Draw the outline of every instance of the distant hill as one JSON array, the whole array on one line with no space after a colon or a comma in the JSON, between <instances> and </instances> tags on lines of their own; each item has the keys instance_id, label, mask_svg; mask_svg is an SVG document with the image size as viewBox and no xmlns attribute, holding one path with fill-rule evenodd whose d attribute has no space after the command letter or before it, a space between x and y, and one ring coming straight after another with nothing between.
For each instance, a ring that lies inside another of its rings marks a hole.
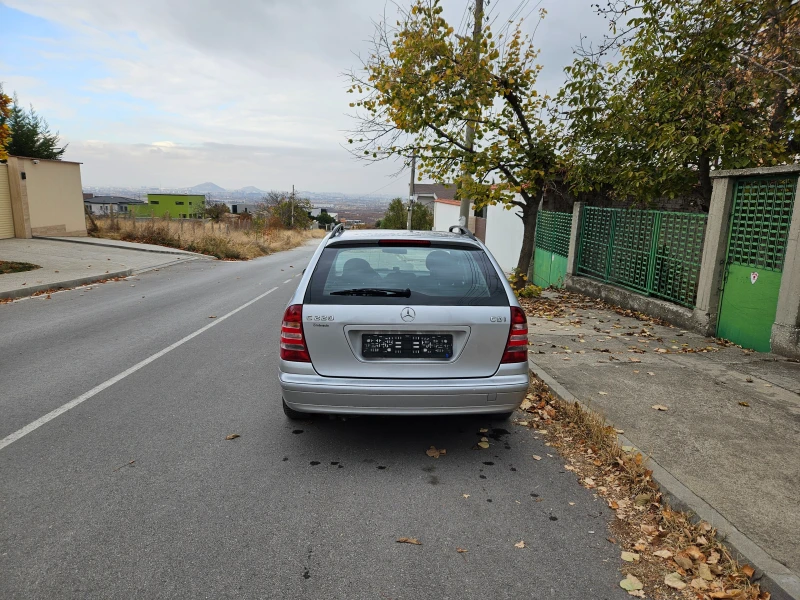
<instances>
[{"instance_id":1,"label":"distant hill","mask_svg":"<svg viewBox=\"0 0 800 600\"><path fill-rule=\"evenodd\" d=\"M247 194L262 194L265 192L264 191L254 186L247 186L236 190L236 191Z\"/></svg>"},{"instance_id":2,"label":"distant hill","mask_svg":"<svg viewBox=\"0 0 800 600\"><path fill-rule=\"evenodd\" d=\"M219 192L224 192L225 189L211 182L207 182L191 187L190 191L198 193Z\"/></svg>"}]
</instances>

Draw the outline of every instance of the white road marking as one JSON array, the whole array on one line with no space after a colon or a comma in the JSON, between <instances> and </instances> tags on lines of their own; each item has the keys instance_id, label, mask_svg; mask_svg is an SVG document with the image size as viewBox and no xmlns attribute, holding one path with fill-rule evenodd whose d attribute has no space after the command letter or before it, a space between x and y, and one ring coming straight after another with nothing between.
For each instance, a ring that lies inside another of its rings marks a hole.
<instances>
[{"instance_id":1,"label":"white road marking","mask_svg":"<svg viewBox=\"0 0 800 600\"><path fill-rule=\"evenodd\" d=\"M285 283L289 283L291 282L291 278L283 282L285 285Z\"/></svg>"},{"instance_id":2,"label":"white road marking","mask_svg":"<svg viewBox=\"0 0 800 600\"><path fill-rule=\"evenodd\" d=\"M199 329L115 376L107 380L81 395L30 423L22 428L0 440L0 450L9 445L94 396L194 338L242 310L252 305L279 288L274 287Z\"/></svg>"}]
</instances>

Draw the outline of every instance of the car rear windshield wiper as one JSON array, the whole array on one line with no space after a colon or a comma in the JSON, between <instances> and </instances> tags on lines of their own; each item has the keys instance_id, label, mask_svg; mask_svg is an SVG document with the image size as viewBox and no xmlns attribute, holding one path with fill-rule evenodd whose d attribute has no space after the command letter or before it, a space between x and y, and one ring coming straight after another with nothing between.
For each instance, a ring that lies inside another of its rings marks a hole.
<instances>
[{"instance_id":1,"label":"car rear windshield wiper","mask_svg":"<svg viewBox=\"0 0 800 600\"><path fill-rule=\"evenodd\" d=\"M330 295L357 296L372 296L395 297L410 297L411 293L410 289L365 288L353 288L355 289L340 290L331 292Z\"/></svg>"}]
</instances>

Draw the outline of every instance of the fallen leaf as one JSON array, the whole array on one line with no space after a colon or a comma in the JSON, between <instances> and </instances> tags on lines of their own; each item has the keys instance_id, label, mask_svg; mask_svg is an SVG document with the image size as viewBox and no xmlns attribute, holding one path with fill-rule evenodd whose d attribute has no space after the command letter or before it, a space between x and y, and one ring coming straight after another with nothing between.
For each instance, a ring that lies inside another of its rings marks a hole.
<instances>
[{"instance_id":1,"label":"fallen leaf","mask_svg":"<svg viewBox=\"0 0 800 600\"><path fill-rule=\"evenodd\" d=\"M648 535L655 535L658 531L656 526L644 524L640 524L640 528L642 532Z\"/></svg>"},{"instance_id":2,"label":"fallen leaf","mask_svg":"<svg viewBox=\"0 0 800 600\"><path fill-rule=\"evenodd\" d=\"M616 501L612 500L608 502L609 507L613 510L617 510L619 508L619 504Z\"/></svg>"},{"instance_id":3,"label":"fallen leaf","mask_svg":"<svg viewBox=\"0 0 800 600\"><path fill-rule=\"evenodd\" d=\"M207 318L212 319L218 318L214 315L211 315Z\"/></svg>"},{"instance_id":4,"label":"fallen leaf","mask_svg":"<svg viewBox=\"0 0 800 600\"><path fill-rule=\"evenodd\" d=\"M532 455L533 459L537 461L539 461L543 458L540 456L536 455Z\"/></svg>"},{"instance_id":5,"label":"fallen leaf","mask_svg":"<svg viewBox=\"0 0 800 600\"><path fill-rule=\"evenodd\" d=\"M638 552L643 552L647 550L647 545L643 540L634 544L634 549Z\"/></svg>"},{"instance_id":6,"label":"fallen leaf","mask_svg":"<svg viewBox=\"0 0 800 600\"><path fill-rule=\"evenodd\" d=\"M711 592L709 595L710 598L715 599L734 599L743 598L743 592L736 590L732 590L726 591L722 590L722 591Z\"/></svg>"},{"instance_id":7,"label":"fallen leaf","mask_svg":"<svg viewBox=\"0 0 800 600\"><path fill-rule=\"evenodd\" d=\"M753 383L753 378L748 376L749 377L746 377L745 381L749 383Z\"/></svg>"},{"instance_id":8,"label":"fallen leaf","mask_svg":"<svg viewBox=\"0 0 800 600\"><path fill-rule=\"evenodd\" d=\"M683 551L694 561L699 562L705 562L706 556L695 546L690 546Z\"/></svg>"},{"instance_id":9,"label":"fallen leaf","mask_svg":"<svg viewBox=\"0 0 800 600\"><path fill-rule=\"evenodd\" d=\"M747 564L746 564L741 567L741 571L748 579L752 578L755 572L755 569L751 566Z\"/></svg>"},{"instance_id":10,"label":"fallen leaf","mask_svg":"<svg viewBox=\"0 0 800 600\"><path fill-rule=\"evenodd\" d=\"M430 457L434 458L438 458L443 455L446 455L446 449L438 449L432 445L427 451L426 449L426 454Z\"/></svg>"},{"instance_id":11,"label":"fallen leaf","mask_svg":"<svg viewBox=\"0 0 800 600\"><path fill-rule=\"evenodd\" d=\"M660 550L653 552L654 555L659 557L661 558L668 559L670 558L674 555L671 551L664 549Z\"/></svg>"},{"instance_id":12,"label":"fallen leaf","mask_svg":"<svg viewBox=\"0 0 800 600\"><path fill-rule=\"evenodd\" d=\"M629 574L619 583L620 587L629 592L635 591L643 589L643 585L641 581L633 575Z\"/></svg>"},{"instance_id":13,"label":"fallen leaf","mask_svg":"<svg viewBox=\"0 0 800 600\"><path fill-rule=\"evenodd\" d=\"M651 408L656 410L659 411L667 411L668 409L668 407L660 404L655 404L657 405L653 405Z\"/></svg>"},{"instance_id":14,"label":"fallen leaf","mask_svg":"<svg viewBox=\"0 0 800 600\"><path fill-rule=\"evenodd\" d=\"M668 586L678 590L681 590L687 587L687 585L682 579L680 573L676 572L672 572L665 576L664 583Z\"/></svg>"},{"instance_id":15,"label":"fallen leaf","mask_svg":"<svg viewBox=\"0 0 800 600\"><path fill-rule=\"evenodd\" d=\"M695 589L700 590L704 590L708 588L706 581L700 578L695 578L690 582L690 586Z\"/></svg>"},{"instance_id":16,"label":"fallen leaf","mask_svg":"<svg viewBox=\"0 0 800 600\"><path fill-rule=\"evenodd\" d=\"M682 569L687 570L691 570L693 567L693 563L689 557L684 555L676 555L674 560Z\"/></svg>"},{"instance_id":17,"label":"fallen leaf","mask_svg":"<svg viewBox=\"0 0 800 600\"><path fill-rule=\"evenodd\" d=\"M524 540L522 540L519 542L514 544L515 547L521 549L526 547Z\"/></svg>"},{"instance_id":18,"label":"fallen leaf","mask_svg":"<svg viewBox=\"0 0 800 600\"><path fill-rule=\"evenodd\" d=\"M703 546L708 544L708 543L707 539L703 536L701 535L696 538L696 543Z\"/></svg>"},{"instance_id":19,"label":"fallen leaf","mask_svg":"<svg viewBox=\"0 0 800 600\"><path fill-rule=\"evenodd\" d=\"M704 563L699 563L697 570L697 574L702 578L708 581L712 581L714 579L714 575L712 574L709 566Z\"/></svg>"},{"instance_id":20,"label":"fallen leaf","mask_svg":"<svg viewBox=\"0 0 800 600\"><path fill-rule=\"evenodd\" d=\"M622 447L621 445L621 450L626 453L629 453L633 451L634 449L634 447L629 445L623 445Z\"/></svg>"},{"instance_id":21,"label":"fallen leaf","mask_svg":"<svg viewBox=\"0 0 800 600\"><path fill-rule=\"evenodd\" d=\"M655 374L654 372L647 372L647 375L652 376L656 375Z\"/></svg>"},{"instance_id":22,"label":"fallen leaf","mask_svg":"<svg viewBox=\"0 0 800 600\"><path fill-rule=\"evenodd\" d=\"M750 405L748 402L744 401L741 401L737 403L739 404L737 405L745 407L750 407Z\"/></svg>"},{"instance_id":23,"label":"fallen leaf","mask_svg":"<svg viewBox=\"0 0 800 600\"><path fill-rule=\"evenodd\" d=\"M238 434L231 434L225 437L226 440L232 440L240 437L240 435Z\"/></svg>"},{"instance_id":24,"label":"fallen leaf","mask_svg":"<svg viewBox=\"0 0 800 600\"><path fill-rule=\"evenodd\" d=\"M633 357L630 357L629 360L630 362L635 363L641 363L641 360L637 358Z\"/></svg>"},{"instance_id":25,"label":"fallen leaf","mask_svg":"<svg viewBox=\"0 0 800 600\"><path fill-rule=\"evenodd\" d=\"M470 497L470 495L468 494L463 494L463 496L465 499Z\"/></svg>"},{"instance_id":26,"label":"fallen leaf","mask_svg":"<svg viewBox=\"0 0 800 600\"><path fill-rule=\"evenodd\" d=\"M630 562L638 562L640 558L640 555L636 553L626 551L622 551L620 556L623 561Z\"/></svg>"},{"instance_id":27,"label":"fallen leaf","mask_svg":"<svg viewBox=\"0 0 800 600\"><path fill-rule=\"evenodd\" d=\"M396 540L399 543L405 543L415 545L422 545L422 543L417 539L415 538L401 537Z\"/></svg>"},{"instance_id":28,"label":"fallen leaf","mask_svg":"<svg viewBox=\"0 0 800 600\"><path fill-rule=\"evenodd\" d=\"M481 428L480 430L479 428L479 433L487 433L488 431L488 429L486 428Z\"/></svg>"},{"instance_id":29,"label":"fallen leaf","mask_svg":"<svg viewBox=\"0 0 800 600\"><path fill-rule=\"evenodd\" d=\"M481 448L484 449L488 449L489 447L489 443L484 441L480 441L477 445Z\"/></svg>"},{"instance_id":30,"label":"fallen leaf","mask_svg":"<svg viewBox=\"0 0 800 600\"><path fill-rule=\"evenodd\" d=\"M720 558L720 554L715 551L711 551L708 557L706 562L709 564L717 564Z\"/></svg>"},{"instance_id":31,"label":"fallen leaf","mask_svg":"<svg viewBox=\"0 0 800 600\"><path fill-rule=\"evenodd\" d=\"M646 598L645 594L643 590L635 590L631 591L628 591L628 595L636 597L641 598Z\"/></svg>"},{"instance_id":32,"label":"fallen leaf","mask_svg":"<svg viewBox=\"0 0 800 600\"><path fill-rule=\"evenodd\" d=\"M597 393L600 395L606 396L609 394L606 392L601 391Z\"/></svg>"},{"instance_id":33,"label":"fallen leaf","mask_svg":"<svg viewBox=\"0 0 800 600\"><path fill-rule=\"evenodd\" d=\"M466 553L469 552L465 549L459 547L455 550L459 553Z\"/></svg>"},{"instance_id":34,"label":"fallen leaf","mask_svg":"<svg viewBox=\"0 0 800 600\"><path fill-rule=\"evenodd\" d=\"M571 506L574 506L575 504L575 502L569 502L570 507Z\"/></svg>"}]
</instances>

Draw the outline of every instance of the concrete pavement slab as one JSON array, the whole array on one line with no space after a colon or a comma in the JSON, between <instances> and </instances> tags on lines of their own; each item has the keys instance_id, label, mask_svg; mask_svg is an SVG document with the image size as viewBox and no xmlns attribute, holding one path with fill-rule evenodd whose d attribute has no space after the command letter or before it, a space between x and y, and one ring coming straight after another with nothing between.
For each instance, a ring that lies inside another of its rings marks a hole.
<instances>
[{"instance_id":1,"label":"concrete pavement slab","mask_svg":"<svg viewBox=\"0 0 800 600\"><path fill-rule=\"evenodd\" d=\"M209 258L205 255L176 248L152 244L143 243L92 237L48 237L44 239L91 245L125 249L165 254L169 254L186 255L201 258Z\"/></svg>"},{"instance_id":2,"label":"concrete pavement slab","mask_svg":"<svg viewBox=\"0 0 800 600\"><path fill-rule=\"evenodd\" d=\"M533 370L545 374L575 398L605 415L614 426L623 430L630 441L769 556L788 570L783 574L796 583L800 569L800 546L796 540L800 525L800 463L798 453L800 438L800 364L781 357L747 351L675 328L642 321L567 295L531 303L529 313ZM667 406L666 412L652 409L656 404Z\"/></svg>"},{"instance_id":3,"label":"concrete pavement slab","mask_svg":"<svg viewBox=\"0 0 800 600\"><path fill-rule=\"evenodd\" d=\"M45 290L73 287L100 280L123 276L180 262L198 259L199 255L189 253L185 256L142 252L121 247L88 245L39 238L33 239L10 239L0 240L0 259L33 263L42 268L25 272L0 275L0 298L20 298Z\"/></svg>"}]
</instances>

